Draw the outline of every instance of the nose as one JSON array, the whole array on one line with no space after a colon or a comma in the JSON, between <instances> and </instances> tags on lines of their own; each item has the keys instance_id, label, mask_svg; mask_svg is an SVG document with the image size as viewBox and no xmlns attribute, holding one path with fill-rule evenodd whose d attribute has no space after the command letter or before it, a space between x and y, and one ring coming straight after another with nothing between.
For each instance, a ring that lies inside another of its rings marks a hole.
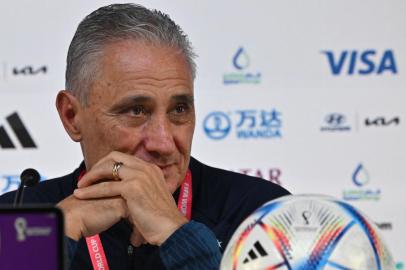
<instances>
[{"instance_id":1,"label":"nose","mask_svg":"<svg viewBox=\"0 0 406 270\"><path fill-rule=\"evenodd\" d=\"M173 133L172 127L170 121L164 116L157 116L153 119L145 126L145 135L144 144L145 148L151 155L156 156L166 156L172 154L176 149Z\"/></svg>"}]
</instances>

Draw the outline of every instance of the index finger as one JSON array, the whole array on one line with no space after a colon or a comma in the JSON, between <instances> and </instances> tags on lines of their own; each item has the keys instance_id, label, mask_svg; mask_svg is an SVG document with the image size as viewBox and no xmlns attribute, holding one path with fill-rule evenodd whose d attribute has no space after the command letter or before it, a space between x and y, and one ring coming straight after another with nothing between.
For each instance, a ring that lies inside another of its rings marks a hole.
<instances>
[{"instance_id":1,"label":"index finger","mask_svg":"<svg viewBox=\"0 0 406 270\"><path fill-rule=\"evenodd\" d=\"M127 173L129 168L137 170L142 170L142 168L146 166L146 162L134 156L119 152L112 152L100 160L82 177L78 183L79 188L85 187L105 181L111 181L115 180L113 174L113 169L114 165L118 162L123 163L117 171L118 177L121 178L129 173L123 175L123 167L127 167Z\"/></svg>"}]
</instances>

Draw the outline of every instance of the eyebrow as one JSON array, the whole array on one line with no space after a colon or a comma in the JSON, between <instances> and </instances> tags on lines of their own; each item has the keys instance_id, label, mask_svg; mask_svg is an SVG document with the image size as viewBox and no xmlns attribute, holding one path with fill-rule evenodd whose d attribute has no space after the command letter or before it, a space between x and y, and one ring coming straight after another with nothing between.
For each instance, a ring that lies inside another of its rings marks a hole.
<instances>
[{"instance_id":1,"label":"eyebrow","mask_svg":"<svg viewBox=\"0 0 406 270\"><path fill-rule=\"evenodd\" d=\"M152 102L152 98L148 96L140 95L138 96L132 96L126 97L122 99L115 104L113 106L110 110L111 112L116 113L117 113L128 107L132 106L135 104L143 104Z\"/></svg>"},{"instance_id":2,"label":"eyebrow","mask_svg":"<svg viewBox=\"0 0 406 270\"><path fill-rule=\"evenodd\" d=\"M153 98L149 96L141 95L137 95L139 96L132 96L126 97L122 99L115 104L113 106L110 110L111 113L118 113L127 108L136 104L142 104L151 103L153 102ZM193 106L194 102L194 98L193 95L187 94L178 94L180 95L175 95L170 98L170 101L174 103L185 103Z\"/></svg>"},{"instance_id":3,"label":"eyebrow","mask_svg":"<svg viewBox=\"0 0 406 270\"><path fill-rule=\"evenodd\" d=\"M176 95L171 97L171 101L173 102L184 103L191 105L195 104L194 103L194 99L193 95L187 94L179 94L181 95Z\"/></svg>"}]
</instances>

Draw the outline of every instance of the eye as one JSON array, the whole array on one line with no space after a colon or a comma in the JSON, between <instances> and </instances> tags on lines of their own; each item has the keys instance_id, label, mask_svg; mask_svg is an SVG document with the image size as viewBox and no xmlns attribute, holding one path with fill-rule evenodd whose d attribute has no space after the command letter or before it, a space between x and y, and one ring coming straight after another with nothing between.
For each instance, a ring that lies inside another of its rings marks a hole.
<instances>
[{"instance_id":1,"label":"eye","mask_svg":"<svg viewBox=\"0 0 406 270\"><path fill-rule=\"evenodd\" d=\"M188 109L188 106L185 104L178 104L175 108L175 112L179 114L185 113Z\"/></svg>"},{"instance_id":2,"label":"eye","mask_svg":"<svg viewBox=\"0 0 406 270\"><path fill-rule=\"evenodd\" d=\"M130 111L132 115L137 116L141 115L146 114L146 111L144 107L142 106L135 106L131 108Z\"/></svg>"}]
</instances>

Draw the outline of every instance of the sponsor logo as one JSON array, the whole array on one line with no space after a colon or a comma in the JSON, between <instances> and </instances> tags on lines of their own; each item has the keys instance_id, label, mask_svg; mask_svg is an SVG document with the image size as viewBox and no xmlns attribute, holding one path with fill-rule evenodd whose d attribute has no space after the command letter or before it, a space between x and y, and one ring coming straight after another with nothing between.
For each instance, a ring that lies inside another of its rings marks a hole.
<instances>
[{"instance_id":1,"label":"sponsor logo","mask_svg":"<svg viewBox=\"0 0 406 270\"><path fill-rule=\"evenodd\" d=\"M226 113L215 111L217 112L213 112L206 116L204 120L203 127L205 132L208 137L215 140L219 140L225 138L229 133L231 129L231 120Z\"/></svg>"},{"instance_id":2,"label":"sponsor logo","mask_svg":"<svg viewBox=\"0 0 406 270\"><path fill-rule=\"evenodd\" d=\"M365 126L368 127L374 126L377 127L396 126L400 124L400 119L399 117L387 118L383 117L379 116L381 117L370 118L366 118L365 121Z\"/></svg>"},{"instance_id":3,"label":"sponsor logo","mask_svg":"<svg viewBox=\"0 0 406 270\"><path fill-rule=\"evenodd\" d=\"M366 188L370 181L370 177L368 172L361 162L355 169L352 175L352 181L356 188L354 189L348 189L343 191L343 199L348 201L363 200L374 201L378 201L381 195L381 191L379 188L377 189Z\"/></svg>"},{"instance_id":4,"label":"sponsor logo","mask_svg":"<svg viewBox=\"0 0 406 270\"><path fill-rule=\"evenodd\" d=\"M281 113L275 109L269 110L238 110L232 113L228 113L217 111L209 113L205 118L203 122L203 129L205 133L210 139L217 140L224 139L232 133L239 139L266 139L281 138L282 136L281 130L282 126Z\"/></svg>"},{"instance_id":5,"label":"sponsor logo","mask_svg":"<svg viewBox=\"0 0 406 270\"><path fill-rule=\"evenodd\" d=\"M26 127L23 123L20 117L16 111L5 118L17 139L23 148L38 148L31 136ZM16 147L5 128L2 124L0 127L0 147L4 149L15 149Z\"/></svg>"},{"instance_id":6,"label":"sponsor logo","mask_svg":"<svg viewBox=\"0 0 406 270\"><path fill-rule=\"evenodd\" d=\"M243 168L245 169L239 169L238 172L244 174L254 176L265 179L279 185L283 185L282 184L281 180L282 170L278 168L271 168L267 170L255 169L249 169Z\"/></svg>"},{"instance_id":7,"label":"sponsor logo","mask_svg":"<svg viewBox=\"0 0 406 270\"><path fill-rule=\"evenodd\" d=\"M268 255L268 254L264 248L259 241L256 241L253 246L252 249L249 250L247 256L244 258L243 263L244 264L257 259L260 257L264 257Z\"/></svg>"},{"instance_id":8,"label":"sponsor logo","mask_svg":"<svg viewBox=\"0 0 406 270\"><path fill-rule=\"evenodd\" d=\"M7 192L12 191L17 189L20 184L21 180L20 179L20 175L18 174L3 174L1 175L0 176L0 195ZM46 177L41 175L40 181L46 180Z\"/></svg>"},{"instance_id":9,"label":"sponsor logo","mask_svg":"<svg viewBox=\"0 0 406 270\"><path fill-rule=\"evenodd\" d=\"M312 214L310 211L304 211L302 212L302 216L304 223L304 225L308 225L310 224L309 220Z\"/></svg>"},{"instance_id":10,"label":"sponsor logo","mask_svg":"<svg viewBox=\"0 0 406 270\"><path fill-rule=\"evenodd\" d=\"M14 175L1 175L0 178L0 187L1 187L0 191L0 195L7 192L17 189L20 183L20 176L16 174Z\"/></svg>"},{"instance_id":11,"label":"sponsor logo","mask_svg":"<svg viewBox=\"0 0 406 270\"><path fill-rule=\"evenodd\" d=\"M45 65L39 66L29 65L15 66L10 68L8 64L9 63L3 62L2 64L2 68L1 75L3 80L6 81L10 78L21 78L45 75L47 74L49 70L47 66Z\"/></svg>"},{"instance_id":12,"label":"sponsor logo","mask_svg":"<svg viewBox=\"0 0 406 270\"><path fill-rule=\"evenodd\" d=\"M390 231L393 229L393 226L391 222L377 222L375 223L377 227L381 230Z\"/></svg>"},{"instance_id":13,"label":"sponsor logo","mask_svg":"<svg viewBox=\"0 0 406 270\"><path fill-rule=\"evenodd\" d=\"M375 50L355 50L333 51L321 51L326 57L332 75L337 76L345 74L352 76L355 75L373 75L391 74L393 75L398 73L398 69L396 64L395 57L393 50L387 49L382 52Z\"/></svg>"},{"instance_id":14,"label":"sponsor logo","mask_svg":"<svg viewBox=\"0 0 406 270\"><path fill-rule=\"evenodd\" d=\"M295 231L298 232L316 232L319 227L314 224L315 222L311 211L308 211L306 210L301 213L302 220L301 224L298 224L298 226L294 226Z\"/></svg>"},{"instance_id":15,"label":"sponsor logo","mask_svg":"<svg viewBox=\"0 0 406 270\"><path fill-rule=\"evenodd\" d=\"M48 69L47 66L42 66L37 68L32 66L26 65L28 66L20 67L14 67L12 70L12 74L16 76L27 76L41 74L46 74Z\"/></svg>"},{"instance_id":16,"label":"sponsor logo","mask_svg":"<svg viewBox=\"0 0 406 270\"><path fill-rule=\"evenodd\" d=\"M257 72L248 71L250 64L250 59L248 54L244 48L240 47L233 56L232 61L233 66L236 70L234 72L223 74L223 82L225 85L234 84L259 84L261 81L261 73L257 71Z\"/></svg>"},{"instance_id":17,"label":"sponsor logo","mask_svg":"<svg viewBox=\"0 0 406 270\"><path fill-rule=\"evenodd\" d=\"M323 122L320 128L320 132L347 132L351 131L353 127L348 122L348 117L341 113L334 112L326 115L323 120ZM360 126L362 128L385 127L392 127L399 126L401 121L399 116L385 117L387 116L380 116L366 117L361 120L357 120L359 119L358 115L355 115L354 126L356 131L358 131Z\"/></svg>"},{"instance_id":18,"label":"sponsor logo","mask_svg":"<svg viewBox=\"0 0 406 270\"><path fill-rule=\"evenodd\" d=\"M351 126L347 124L347 119L345 115L340 113L331 113L327 115L326 115L324 119L324 123L322 127L319 129L323 132L340 132L351 131Z\"/></svg>"},{"instance_id":19,"label":"sponsor logo","mask_svg":"<svg viewBox=\"0 0 406 270\"><path fill-rule=\"evenodd\" d=\"M28 225L27 220L23 217L19 217L15 220L14 224L16 232L16 237L17 241L21 242L25 241L27 237L36 236L34 237L43 236L48 236L52 233L52 228L50 227L28 227Z\"/></svg>"}]
</instances>

